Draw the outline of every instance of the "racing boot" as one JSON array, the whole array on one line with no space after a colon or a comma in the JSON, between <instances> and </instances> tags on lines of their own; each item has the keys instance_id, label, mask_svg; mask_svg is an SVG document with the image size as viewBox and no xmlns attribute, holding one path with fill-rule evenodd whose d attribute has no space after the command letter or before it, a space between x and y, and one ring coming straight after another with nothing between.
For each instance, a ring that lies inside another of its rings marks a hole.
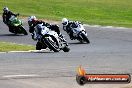
<instances>
[{"instance_id":1,"label":"racing boot","mask_svg":"<svg viewBox=\"0 0 132 88\"><path fill-rule=\"evenodd\" d=\"M74 39L75 41L75 37L73 36L73 32L72 29L69 33L69 36L72 41Z\"/></svg>"},{"instance_id":2,"label":"racing boot","mask_svg":"<svg viewBox=\"0 0 132 88\"><path fill-rule=\"evenodd\" d=\"M8 25L9 29L9 32L14 33L15 33L15 30L14 32L13 27L9 26Z\"/></svg>"}]
</instances>

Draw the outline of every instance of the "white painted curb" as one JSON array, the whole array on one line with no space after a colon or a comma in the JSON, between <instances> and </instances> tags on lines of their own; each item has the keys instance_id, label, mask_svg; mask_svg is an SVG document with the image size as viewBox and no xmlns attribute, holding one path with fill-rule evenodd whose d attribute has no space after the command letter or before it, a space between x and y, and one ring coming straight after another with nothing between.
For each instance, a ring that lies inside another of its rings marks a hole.
<instances>
[{"instance_id":1,"label":"white painted curb","mask_svg":"<svg viewBox=\"0 0 132 88\"><path fill-rule=\"evenodd\" d=\"M132 29L132 28L120 27L108 26L95 25L83 24L83 25L87 27L100 28L105 28L112 29L110 28L114 29L112 28L117 29Z\"/></svg>"},{"instance_id":2,"label":"white painted curb","mask_svg":"<svg viewBox=\"0 0 132 88\"><path fill-rule=\"evenodd\" d=\"M22 51L12 51L4 52L0 52L0 54L5 53L24 53L37 52L48 52L50 50L48 49L42 49L40 50L34 50Z\"/></svg>"},{"instance_id":3,"label":"white painted curb","mask_svg":"<svg viewBox=\"0 0 132 88\"><path fill-rule=\"evenodd\" d=\"M5 75L1 77L6 78L12 78L25 77L38 77L40 75L34 74L28 74L26 75Z\"/></svg>"}]
</instances>

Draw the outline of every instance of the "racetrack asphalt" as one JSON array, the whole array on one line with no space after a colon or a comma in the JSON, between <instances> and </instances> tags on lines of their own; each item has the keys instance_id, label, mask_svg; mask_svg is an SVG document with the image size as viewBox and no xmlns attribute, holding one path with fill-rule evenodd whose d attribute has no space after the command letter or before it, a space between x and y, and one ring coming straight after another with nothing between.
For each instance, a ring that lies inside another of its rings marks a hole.
<instances>
[{"instance_id":1,"label":"racetrack asphalt","mask_svg":"<svg viewBox=\"0 0 132 88\"><path fill-rule=\"evenodd\" d=\"M131 65L132 57L132 30L131 28L127 29L109 28L105 27L91 27L85 26L85 28L88 34L88 37L91 42L90 44L81 44L76 40L70 40L66 33L62 30L62 27L60 27L62 34L64 34L69 44L71 51L66 53L62 51L56 53L49 51L40 52L16 53L0 53L0 88L69 88L122 88L132 88L131 82L130 84L87 84L83 86L78 85L75 80L76 76L77 66L81 65L85 68L87 73L110 73L114 74L119 73L119 74L123 73L127 73L132 74L132 63ZM35 46L36 42L32 40L30 34L28 36L18 35L16 36L8 31L8 28L2 21L0 17L0 41L10 42L22 44L30 44ZM27 30L28 32L28 27L24 20L24 26Z\"/></svg>"}]
</instances>

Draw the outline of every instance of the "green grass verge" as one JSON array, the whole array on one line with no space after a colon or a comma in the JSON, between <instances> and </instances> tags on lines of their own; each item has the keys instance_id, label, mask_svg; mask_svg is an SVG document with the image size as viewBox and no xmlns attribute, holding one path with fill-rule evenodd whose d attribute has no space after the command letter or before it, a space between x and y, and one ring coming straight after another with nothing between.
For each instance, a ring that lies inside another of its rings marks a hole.
<instances>
[{"instance_id":1,"label":"green grass verge","mask_svg":"<svg viewBox=\"0 0 132 88\"><path fill-rule=\"evenodd\" d=\"M132 0L0 0L0 9L1 9L0 13L2 13L2 10L3 6L8 6L10 10L11 10L17 13L18 11L21 15L25 16L36 15L37 17L46 19L51 20L60 20L60 22L63 17L66 17L72 20L77 20L81 21L85 23L92 24L104 25L123 26L128 27L132 27Z\"/></svg>"},{"instance_id":2,"label":"green grass verge","mask_svg":"<svg viewBox=\"0 0 132 88\"><path fill-rule=\"evenodd\" d=\"M14 51L24 51L31 50L35 50L35 46L29 45L23 45L11 43L7 42L9 43L5 42L0 42L0 52Z\"/></svg>"}]
</instances>

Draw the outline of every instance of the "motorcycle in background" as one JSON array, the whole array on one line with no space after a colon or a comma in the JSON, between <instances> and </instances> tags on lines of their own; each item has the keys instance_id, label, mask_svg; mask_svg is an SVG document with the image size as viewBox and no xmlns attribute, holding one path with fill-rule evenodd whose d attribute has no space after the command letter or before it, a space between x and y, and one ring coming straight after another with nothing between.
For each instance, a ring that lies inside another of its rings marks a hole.
<instances>
[{"instance_id":1,"label":"motorcycle in background","mask_svg":"<svg viewBox=\"0 0 132 88\"><path fill-rule=\"evenodd\" d=\"M83 26L80 22L75 22L75 23L71 25L72 31L73 31L73 35L74 39L76 39L82 43L87 42L85 43L90 43L90 42L87 36L87 33Z\"/></svg>"},{"instance_id":2,"label":"motorcycle in background","mask_svg":"<svg viewBox=\"0 0 132 88\"><path fill-rule=\"evenodd\" d=\"M9 24L12 30L12 33L19 34L29 35L28 34L26 30L23 26L23 22L15 16L13 15L12 15L9 20Z\"/></svg>"}]
</instances>

